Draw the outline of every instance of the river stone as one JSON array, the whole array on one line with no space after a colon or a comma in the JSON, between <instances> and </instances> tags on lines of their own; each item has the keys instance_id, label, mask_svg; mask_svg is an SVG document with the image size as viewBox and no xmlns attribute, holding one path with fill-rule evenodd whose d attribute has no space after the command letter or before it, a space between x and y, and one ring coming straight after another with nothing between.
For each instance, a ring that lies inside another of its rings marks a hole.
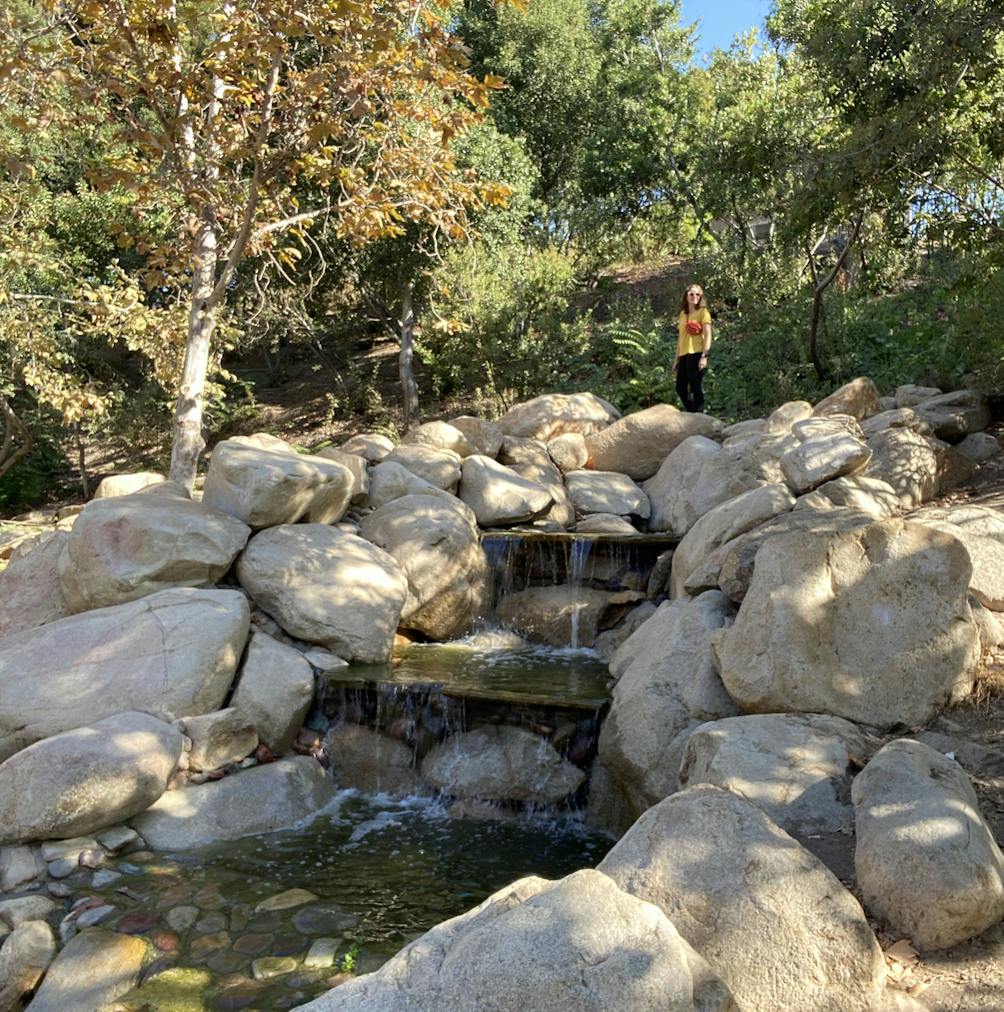
<instances>
[{"instance_id":1,"label":"river stone","mask_svg":"<svg viewBox=\"0 0 1004 1012\"><path fill-rule=\"evenodd\" d=\"M472 509L481 527L505 526L533 519L548 510L553 501L552 495L542 485L521 476L511 469L487 456L475 454L463 460L461 481L458 492L459 498Z\"/></svg>"},{"instance_id":2,"label":"river stone","mask_svg":"<svg viewBox=\"0 0 1004 1012\"><path fill-rule=\"evenodd\" d=\"M504 434L540 440L546 443L556 436L569 432L577 432L585 436L601 430L621 416L613 405L591 393L560 394L553 393L543 395L513 406L496 423Z\"/></svg>"},{"instance_id":3,"label":"river stone","mask_svg":"<svg viewBox=\"0 0 1004 1012\"><path fill-rule=\"evenodd\" d=\"M784 481L779 459L794 443L792 437L783 434L748 437L720 445L704 436L694 436L681 443L665 460L656 475L642 485L653 503L648 525L650 531L666 531L678 537L685 535L699 518L720 504L762 485Z\"/></svg>"},{"instance_id":4,"label":"river stone","mask_svg":"<svg viewBox=\"0 0 1004 1012\"><path fill-rule=\"evenodd\" d=\"M1004 858L980 812L975 792L960 765L921 742L899 739L882 748L854 781L852 792L856 816L855 874L867 909L910 939L920 949L945 949L980 933L1004 917Z\"/></svg>"},{"instance_id":5,"label":"river stone","mask_svg":"<svg viewBox=\"0 0 1004 1012\"><path fill-rule=\"evenodd\" d=\"M969 433L980 431L986 428L990 421L990 413L985 396L975 390L964 389L942 394L922 401L913 408L921 420L927 423L936 437L955 444Z\"/></svg>"},{"instance_id":6,"label":"river stone","mask_svg":"<svg viewBox=\"0 0 1004 1012\"><path fill-rule=\"evenodd\" d=\"M376 972L352 979L300 1008L300 1012L332 1012L346 1008L362 1012L400 1012L405 1009L469 1012L473 1009L512 1012L547 1009L551 1012L728 1012L737 1008L724 985L657 908L627 895L603 874L587 868L556 882L534 877L517 880L462 916L441 923L406 947Z\"/></svg>"},{"instance_id":7,"label":"river stone","mask_svg":"<svg viewBox=\"0 0 1004 1012\"><path fill-rule=\"evenodd\" d=\"M269 911L277 911L290 909L301 906L306 903L310 903L320 898L316 894L303 888L292 888L267 898L255 905L254 912Z\"/></svg>"},{"instance_id":8,"label":"river stone","mask_svg":"<svg viewBox=\"0 0 1004 1012\"><path fill-rule=\"evenodd\" d=\"M701 725L690 735L680 769L680 788L706 784L721 787L753 803L787 832L799 838L814 834L853 831L854 817L850 801L852 758L859 761L870 752L869 741L857 726L840 718L813 714L760 714L730 717Z\"/></svg>"},{"instance_id":9,"label":"river stone","mask_svg":"<svg viewBox=\"0 0 1004 1012\"><path fill-rule=\"evenodd\" d=\"M369 469L370 487L362 505L371 509L377 509L396 499L409 495L434 495L449 499L454 498L452 493L444 491L396 461L382 461Z\"/></svg>"},{"instance_id":10,"label":"river stone","mask_svg":"<svg viewBox=\"0 0 1004 1012\"><path fill-rule=\"evenodd\" d=\"M605 628L609 614L619 607L642 599L644 594L633 591L607 591L587 587L564 584L555 586L535 587L507 594L500 599L496 608L496 617L501 624L522 634L532 641L560 647L592 647L599 630Z\"/></svg>"},{"instance_id":11,"label":"river stone","mask_svg":"<svg viewBox=\"0 0 1004 1012\"><path fill-rule=\"evenodd\" d=\"M36 742L0 763L0 844L83 835L132 817L159 799L176 767L182 748L182 736L174 727L147 714L133 711L119 714Z\"/></svg>"},{"instance_id":12,"label":"river stone","mask_svg":"<svg viewBox=\"0 0 1004 1012\"><path fill-rule=\"evenodd\" d=\"M901 408L912 408L925 401L941 395L943 391L939 388L909 384L905 384L896 388L894 395L896 407Z\"/></svg>"},{"instance_id":13,"label":"river stone","mask_svg":"<svg viewBox=\"0 0 1004 1012\"><path fill-rule=\"evenodd\" d=\"M980 641L967 599L971 568L967 552L954 537L897 519L876 522L845 534L795 533L771 539L759 549L752 581L733 626L714 636L712 643L717 665L728 692L746 712L821 712L880 726L925 724L947 705L966 697L972 687Z\"/></svg>"},{"instance_id":14,"label":"river stone","mask_svg":"<svg viewBox=\"0 0 1004 1012\"><path fill-rule=\"evenodd\" d=\"M156 472L134 472L106 476L101 480L94 492L93 499L100 499L112 497L130 495L152 485L161 483L167 480L164 475Z\"/></svg>"},{"instance_id":15,"label":"river stone","mask_svg":"<svg viewBox=\"0 0 1004 1012\"><path fill-rule=\"evenodd\" d=\"M748 591L760 547L770 539L795 531L810 531L827 534L850 531L869 524L876 519L868 512L850 507L834 506L828 509L794 509L790 512L779 515L727 542L710 554L688 578L687 586L703 587L717 585L735 604L741 603Z\"/></svg>"},{"instance_id":16,"label":"river stone","mask_svg":"<svg viewBox=\"0 0 1004 1012\"><path fill-rule=\"evenodd\" d=\"M91 501L85 506L71 530L59 567L63 595L71 609L76 612L120 604L178 586L212 586L225 574L247 541L250 530L245 524L224 513L191 499L175 483L163 483L134 494Z\"/></svg>"},{"instance_id":17,"label":"river stone","mask_svg":"<svg viewBox=\"0 0 1004 1012\"><path fill-rule=\"evenodd\" d=\"M834 479L799 497L794 506L795 511L803 509L828 510L844 507L855 509L875 519L885 519L899 512L899 500L894 489L885 481L860 475L853 475Z\"/></svg>"},{"instance_id":18,"label":"river stone","mask_svg":"<svg viewBox=\"0 0 1004 1012\"><path fill-rule=\"evenodd\" d=\"M575 524L575 511L565 486L561 471L556 466L543 444L535 440L525 440L506 435L503 441L503 449L500 453L500 458L517 475L542 487L550 496L553 501L549 509L538 517L538 521L546 521L567 529Z\"/></svg>"},{"instance_id":19,"label":"river stone","mask_svg":"<svg viewBox=\"0 0 1004 1012\"><path fill-rule=\"evenodd\" d=\"M385 505L361 520L360 535L385 551L397 561L407 580L408 590L399 623L402 628L418 630L434 641L453 639L468 631L483 613L488 603L489 567L480 541L476 518L473 511L458 499L450 501L430 496L406 496Z\"/></svg>"},{"instance_id":20,"label":"river stone","mask_svg":"<svg viewBox=\"0 0 1004 1012\"><path fill-rule=\"evenodd\" d=\"M817 416L824 416L836 414L849 414L859 421L879 412L879 392L873 381L867 377L860 377L846 384L816 404L813 413Z\"/></svg>"},{"instance_id":21,"label":"river stone","mask_svg":"<svg viewBox=\"0 0 1004 1012\"><path fill-rule=\"evenodd\" d=\"M394 447L394 442L385 435L378 433L362 433L354 436L342 443L338 448L343 451L361 456L370 463L379 463Z\"/></svg>"},{"instance_id":22,"label":"river stone","mask_svg":"<svg viewBox=\"0 0 1004 1012\"><path fill-rule=\"evenodd\" d=\"M58 565L70 535L65 530L42 534L25 553L18 552L0 573L0 639L11 634L38 627L70 615L71 610L63 595Z\"/></svg>"},{"instance_id":23,"label":"river stone","mask_svg":"<svg viewBox=\"0 0 1004 1012\"><path fill-rule=\"evenodd\" d=\"M301 520L309 523L334 524L342 520L353 498L357 496L358 482L355 469L330 456L301 455L301 459L314 466L321 476L313 497L302 516Z\"/></svg>"},{"instance_id":24,"label":"river stone","mask_svg":"<svg viewBox=\"0 0 1004 1012\"><path fill-rule=\"evenodd\" d=\"M0 761L40 739L90 723L130 707L194 715L218 709L229 690L247 636L250 614L245 596L237 591L181 588L155 594L134 602L72 616L0 640Z\"/></svg>"},{"instance_id":25,"label":"river stone","mask_svg":"<svg viewBox=\"0 0 1004 1012\"><path fill-rule=\"evenodd\" d=\"M429 793L415 767L415 750L410 747L379 732L356 724L342 723L331 727L324 740L325 747L331 761L334 778L340 788L352 788L368 793L386 793L394 797L404 797Z\"/></svg>"},{"instance_id":26,"label":"river stone","mask_svg":"<svg viewBox=\"0 0 1004 1012\"><path fill-rule=\"evenodd\" d=\"M970 598L970 604L974 619L978 626L983 651L989 651L1004 644L1004 612L993 612L986 608L977 600Z\"/></svg>"},{"instance_id":27,"label":"river stone","mask_svg":"<svg viewBox=\"0 0 1004 1012\"><path fill-rule=\"evenodd\" d=\"M474 452L496 459L502 446L503 434L501 430L496 424L474 416L459 416L449 420L449 424L461 432L469 444L474 447Z\"/></svg>"},{"instance_id":28,"label":"river stone","mask_svg":"<svg viewBox=\"0 0 1004 1012\"><path fill-rule=\"evenodd\" d=\"M589 453L584 436L578 433L566 433L551 440L547 445L548 453L555 464L563 474L583 468L589 459Z\"/></svg>"},{"instance_id":29,"label":"river stone","mask_svg":"<svg viewBox=\"0 0 1004 1012\"><path fill-rule=\"evenodd\" d=\"M231 703L257 731L258 739L274 753L281 754L290 750L313 699L314 677L310 664L298 651L277 641L263 632L255 631L251 636L242 670Z\"/></svg>"},{"instance_id":30,"label":"river stone","mask_svg":"<svg viewBox=\"0 0 1004 1012\"><path fill-rule=\"evenodd\" d=\"M691 945L700 952L731 989L739 1008L754 1010L812 1010L816 1012L871 1012L878 1006L886 971L883 955L857 901L825 866L749 802L727 791L705 785L674 794L644 814L597 867L626 891L661 908Z\"/></svg>"},{"instance_id":31,"label":"river stone","mask_svg":"<svg viewBox=\"0 0 1004 1012\"><path fill-rule=\"evenodd\" d=\"M31 894L22 896L0 900L0 922L10 929L16 929L21 925L29 922L44 920L59 908L57 904L49 897L38 894Z\"/></svg>"},{"instance_id":32,"label":"river stone","mask_svg":"<svg viewBox=\"0 0 1004 1012\"><path fill-rule=\"evenodd\" d=\"M862 474L884 480L895 490L903 507L912 508L937 495L941 488L940 467L940 452L944 446L939 441L907 429L894 428L884 430L869 438L868 442L874 455Z\"/></svg>"},{"instance_id":33,"label":"river stone","mask_svg":"<svg viewBox=\"0 0 1004 1012\"><path fill-rule=\"evenodd\" d=\"M30 1007L33 1012L67 1012L71 1010L102 1009L137 986L142 966L149 950L148 943L140 937L126 935L100 928L88 928L75 935L60 952L48 970Z\"/></svg>"},{"instance_id":34,"label":"river stone","mask_svg":"<svg viewBox=\"0 0 1004 1012\"><path fill-rule=\"evenodd\" d=\"M597 513L588 515L575 524L575 532L580 533L606 534L624 537L637 536L640 532L628 521L624 517L607 513Z\"/></svg>"},{"instance_id":35,"label":"river stone","mask_svg":"<svg viewBox=\"0 0 1004 1012\"><path fill-rule=\"evenodd\" d=\"M864 433L858 421L853 415L840 413L823 416L815 416L792 424L792 435L798 440L802 442L820 437L845 435L849 435L855 439L864 440Z\"/></svg>"},{"instance_id":36,"label":"river stone","mask_svg":"<svg viewBox=\"0 0 1004 1012\"><path fill-rule=\"evenodd\" d=\"M425 444L415 444L401 443L381 463L397 463L441 490L453 491L459 483L461 476L461 455L451 450Z\"/></svg>"},{"instance_id":37,"label":"river stone","mask_svg":"<svg viewBox=\"0 0 1004 1012\"><path fill-rule=\"evenodd\" d=\"M273 437L261 439L260 434L255 437L236 437L217 443L210 455L203 496L203 504L237 518L257 530L280 524L294 523L306 513L322 480L319 469L295 452L291 446Z\"/></svg>"},{"instance_id":38,"label":"river stone","mask_svg":"<svg viewBox=\"0 0 1004 1012\"><path fill-rule=\"evenodd\" d=\"M965 436L955 447L958 452L972 462L981 463L997 455L1001 448L997 439L988 432L974 432Z\"/></svg>"},{"instance_id":39,"label":"river stone","mask_svg":"<svg viewBox=\"0 0 1004 1012\"><path fill-rule=\"evenodd\" d=\"M19 887L36 879L44 869L44 865L40 865L36 857L37 851L29 846L5 846L0 848L0 892L5 893L13 892Z\"/></svg>"},{"instance_id":40,"label":"river stone","mask_svg":"<svg viewBox=\"0 0 1004 1012\"><path fill-rule=\"evenodd\" d=\"M370 484L369 471L366 460L363 456L345 451L335 447L326 447L317 451L316 456L323 459L335 461L348 469L352 477L352 482L349 494L351 503L361 503L370 490Z\"/></svg>"},{"instance_id":41,"label":"river stone","mask_svg":"<svg viewBox=\"0 0 1004 1012\"><path fill-rule=\"evenodd\" d=\"M186 850L228 840L294 827L329 803L334 795L333 783L314 759L307 756L291 756L275 762L246 769L219 780L168 792L153 806L132 820L132 825L152 848L162 850Z\"/></svg>"},{"instance_id":42,"label":"river stone","mask_svg":"<svg viewBox=\"0 0 1004 1012\"><path fill-rule=\"evenodd\" d=\"M436 420L415 426L406 433L397 449L404 445L422 446L454 453L462 458L478 452L477 448L465 435L461 430L449 422Z\"/></svg>"},{"instance_id":43,"label":"river stone","mask_svg":"<svg viewBox=\"0 0 1004 1012\"><path fill-rule=\"evenodd\" d=\"M911 513L910 520L952 535L962 543L968 553L972 566L970 593L988 610L1004 613L1004 514L995 509L977 505L959 505L942 507L926 507Z\"/></svg>"},{"instance_id":44,"label":"river stone","mask_svg":"<svg viewBox=\"0 0 1004 1012\"><path fill-rule=\"evenodd\" d=\"M591 467L601 471L619 472L637 480L649 478L656 473L667 456L684 440L693 436L721 436L722 424L719 420L704 414L680 411L670 404L658 404L625 416L585 439Z\"/></svg>"},{"instance_id":45,"label":"river stone","mask_svg":"<svg viewBox=\"0 0 1004 1012\"><path fill-rule=\"evenodd\" d=\"M55 952L55 943L52 930L44 920L32 920L20 924L3 942L3 946L0 950L0 1009L9 1010L21 1008L21 998L33 990L53 959Z\"/></svg>"},{"instance_id":46,"label":"river stone","mask_svg":"<svg viewBox=\"0 0 1004 1012\"><path fill-rule=\"evenodd\" d=\"M232 706L209 714L183 718L181 722L182 730L192 743L189 753L189 767L195 771L206 771L221 768L227 764L239 762L253 752L258 744L258 734L244 712Z\"/></svg>"},{"instance_id":47,"label":"river stone","mask_svg":"<svg viewBox=\"0 0 1004 1012\"><path fill-rule=\"evenodd\" d=\"M798 494L805 493L830 480L855 473L863 469L871 459L872 452L867 444L847 434L840 434L819 436L805 440L787 452L781 459L781 468L790 487Z\"/></svg>"},{"instance_id":48,"label":"river stone","mask_svg":"<svg viewBox=\"0 0 1004 1012\"><path fill-rule=\"evenodd\" d=\"M676 598L708 588L688 586L688 578L701 562L722 545L768 520L792 509L795 499L782 482L758 487L720 504L698 519L679 544L673 556L670 583L670 596Z\"/></svg>"},{"instance_id":49,"label":"river stone","mask_svg":"<svg viewBox=\"0 0 1004 1012\"><path fill-rule=\"evenodd\" d=\"M422 775L433 786L454 797L555 804L576 790L586 780L583 771L562 758L546 739L521 728L509 726L490 726L451 736L431 749L422 762Z\"/></svg>"},{"instance_id":50,"label":"river stone","mask_svg":"<svg viewBox=\"0 0 1004 1012\"><path fill-rule=\"evenodd\" d=\"M881 412L863 421L860 427L866 439L888 428L906 428L924 435L930 434L930 426L925 422L910 408L903 407Z\"/></svg>"},{"instance_id":51,"label":"river stone","mask_svg":"<svg viewBox=\"0 0 1004 1012\"><path fill-rule=\"evenodd\" d=\"M305 524L275 527L253 536L237 564L237 577L258 605L279 623L288 634L310 643L317 643L350 661L383 662L389 657L399 617L407 595L407 580L393 557L362 538L325 525Z\"/></svg>"},{"instance_id":52,"label":"river stone","mask_svg":"<svg viewBox=\"0 0 1004 1012\"><path fill-rule=\"evenodd\" d=\"M567 474L565 482L577 516L595 513L605 513L623 516L633 515L647 520L651 508L647 493L625 474L615 472L583 470Z\"/></svg>"},{"instance_id":53,"label":"river stone","mask_svg":"<svg viewBox=\"0 0 1004 1012\"><path fill-rule=\"evenodd\" d=\"M766 420L765 430L770 433L786 433L791 431L794 424L812 417L813 413L813 406L807 401L800 400L787 402L774 409Z\"/></svg>"},{"instance_id":54,"label":"river stone","mask_svg":"<svg viewBox=\"0 0 1004 1012\"><path fill-rule=\"evenodd\" d=\"M711 590L697 598L663 603L617 652L615 659L631 658L614 687L610 711L602 727L599 742L599 756L624 793L635 817L676 790L679 767L666 765L667 746L689 722L713 720L739 713L714 669L711 657L710 640L712 632L732 622L732 609L722 593Z\"/></svg>"}]
</instances>

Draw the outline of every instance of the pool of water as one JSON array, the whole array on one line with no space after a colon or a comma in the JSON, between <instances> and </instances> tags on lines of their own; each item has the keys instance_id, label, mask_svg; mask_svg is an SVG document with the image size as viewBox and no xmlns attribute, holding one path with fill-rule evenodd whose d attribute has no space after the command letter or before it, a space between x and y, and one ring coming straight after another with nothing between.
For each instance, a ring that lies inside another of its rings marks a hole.
<instances>
[{"instance_id":1,"label":"pool of water","mask_svg":"<svg viewBox=\"0 0 1004 1012\"><path fill-rule=\"evenodd\" d=\"M128 1009L173 1010L228 1008L286 1009L322 993L345 961L357 972L373 971L408 942L441 921L470 909L502 886L529 874L555 879L600 862L613 840L586 828L577 817L499 813L499 820L451 819L440 804L428 798L397 801L345 791L332 807L303 828L236 841L182 854L158 855L146 865L123 859L117 863L124 876L106 889L107 898L126 915L155 910L158 920L146 928L155 942L165 932L175 948L160 958L167 972L150 980L122 1001ZM302 961L313 941L323 936L338 942L333 966L307 970ZM254 981L251 961L264 956L290 957L297 967L270 980ZM293 888L309 890L317 898L280 911L258 910L262 901ZM187 907L192 923L186 927L178 910ZM129 893L139 906L129 908Z\"/></svg>"}]
</instances>

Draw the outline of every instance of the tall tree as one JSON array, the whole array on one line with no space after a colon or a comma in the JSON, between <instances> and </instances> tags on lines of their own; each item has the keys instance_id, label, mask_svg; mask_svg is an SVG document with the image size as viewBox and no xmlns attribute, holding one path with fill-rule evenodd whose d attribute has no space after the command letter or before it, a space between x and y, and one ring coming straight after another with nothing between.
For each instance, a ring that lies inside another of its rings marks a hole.
<instances>
[{"instance_id":1,"label":"tall tree","mask_svg":"<svg viewBox=\"0 0 1004 1012\"><path fill-rule=\"evenodd\" d=\"M238 266L247 253L268 251L290 263L298 256L295 238L321 217L330 216L345 239L358 244L401 233L406 220L424 221L450 235L463 233L466 204L477 198L474 187L455 172L447 143L486 107L493 80L479 81L466 72L466 58L435 6L414 0L117 0L41 0L35 8L13 7L0 23L0 107L18 112L7 124L25 132L58 118L100 122L111 132L111 142L89 173L96 185L124 187L132 194L136 213L167 212L172 223L166 240L148 253L144 282L149 290L184 289L188 304L170 476L191 488L202 448L202 410L212 338ZM306 191L327 195L319 203L303 207L299 197Z\"/></svg>"}]
</instances>

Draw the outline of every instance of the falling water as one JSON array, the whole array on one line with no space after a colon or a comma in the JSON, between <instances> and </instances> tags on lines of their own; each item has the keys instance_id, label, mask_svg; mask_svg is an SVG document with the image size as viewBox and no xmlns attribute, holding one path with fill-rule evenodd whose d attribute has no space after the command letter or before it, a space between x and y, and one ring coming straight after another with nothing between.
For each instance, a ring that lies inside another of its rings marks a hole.
<instances>
[{"instance_id":1,"label":"falling water","mask_svg":"<svg viewBox=\"0 0 1004 1012\"><path fill-rule=\"evenodd\" d=\"M571 543L567 570L568 584L571 594L574 599L575 592L582 586L585 565L590 553L592 543L591 539L575 538ZM581 602L573 600L572 607L570 645L573 650L578 648L580 614L582 606Z\"/></svg>"}]
</instances>

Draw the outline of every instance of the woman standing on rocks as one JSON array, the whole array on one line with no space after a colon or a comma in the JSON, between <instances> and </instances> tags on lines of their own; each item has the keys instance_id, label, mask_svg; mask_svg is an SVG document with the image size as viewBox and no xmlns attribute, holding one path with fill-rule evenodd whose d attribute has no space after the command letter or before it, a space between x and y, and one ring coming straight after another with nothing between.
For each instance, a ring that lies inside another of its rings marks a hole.
<instances>
[{"instance_id":1,"label":"woman standing on rocks","mask_svg":"<svg viewBox=\"0 0 1004 1012\"><path fill-rule=\"evenodd\" d=\"M673 370L676 374L676 389L686 412L703 412L704 398L702 387L703 374L708 364L708 354L712 340L712 321L701 286L692 283L683 295L678 321L678 344Z\"/></svg>"}]
</instances>

